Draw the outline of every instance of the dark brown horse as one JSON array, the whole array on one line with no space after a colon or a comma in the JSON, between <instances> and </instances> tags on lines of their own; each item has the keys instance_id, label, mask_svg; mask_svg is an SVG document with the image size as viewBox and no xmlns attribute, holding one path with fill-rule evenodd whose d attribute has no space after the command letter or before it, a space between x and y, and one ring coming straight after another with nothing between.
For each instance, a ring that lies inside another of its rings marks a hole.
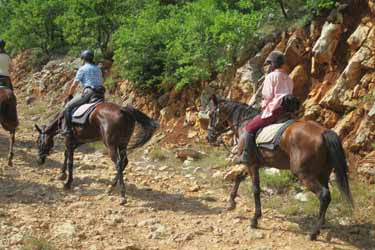
<instances>
[{"instance_id":1,"label":"dark brown horse","mask_svg":"<svg viewBox=\"0 0 375 250\"><path fill-rule=\"evenodd\" d=\"M11 89L6 87L0 86L0 122L3 128L10 133L10 142L8 158L8 165L12 167L12 160L14 155L13 150L15 139L15 131L19 124L18 120L17 111L17 107L16 109L17 104L16 97Z\"/></svg>"},{"instance_id":2,"label":"dark brown horse","mask_svg":"<svg viewBox=\"0 0 375 250\"><path fill-rule=\"evenodd\" d=\"M248 165L248 171L252 179L252 185L255 203L255 213L251 221L251 227L256 228L261 214L260 188L259 169L261 164L280 169L289 169L300 181L304 185L319 198L320 204L318 222L312 231L309 236L311 240L315 240L319 234L321 228L325 221L325 215L331 199L328 183L331 172L335 169L336 178L340 191L353 206L347 174L348 168L344 151L339 138L336 133L323 127L317 123L312 121L304 121L300 120L293 123L285 130L281 138L280 145L274 150L270 150L263 148L258 149L261 158L261 162L254 159L252 164ZM247 105L232 101L224 100L220 100L213 95L207 139L211 143L215 142L218 136L224 132L232 128L236 128L239 135L243 132L243 126L247 120L255 116L258 112ZM229 208L235 208L235 200L240 182L247 176L239 175L231 193L229 203Z\"/></svg>"},{"instance_id":3,"label":"dark brown horse","mask_svg":"<svg viewBox=\"0 0 375 250\"><path fill-rule=\"evenodd\" d=\"M125 186L123 178L123 171L128 163L127 150L143 146L152 136L158 127L158 123L140 111L130 106L124 107L111 103L100 103L90 115L89 121L85 126L74 126L74 139L65 139L65 146L66 146L64 163L58 178L61 180L66 180L66 170L68 166L68 179L64 186L64 189L70 189L73 179L73 155L76 148L81 145L87 143L101 140L108 149L110 156L116 167L117 172L112 184L112 188L119 185L121 195L123 199L121 203L125 205ZM41 128L35 125L39 133L38 142L38 155L40 164L44 163L54 144L53 137L58 134L63 118L63 114L59 113L48 125ZM136 123L141 126L141 131L131 139Z\"/></svg>"}]
</instances>

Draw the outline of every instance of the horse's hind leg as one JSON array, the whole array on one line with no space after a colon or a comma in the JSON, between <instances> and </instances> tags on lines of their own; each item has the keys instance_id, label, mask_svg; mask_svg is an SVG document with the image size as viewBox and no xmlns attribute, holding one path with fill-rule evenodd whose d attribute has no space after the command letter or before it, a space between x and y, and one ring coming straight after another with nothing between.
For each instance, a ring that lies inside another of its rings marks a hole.
<instances>
[{"instance_id":1,"label":"horse's hind leg","mask_svg":"<svg viewBox=\"0 0 375 250\"><path fill-rule=\"evenodd\" d=\"M122 205L126 204L125 189L125 185L123 177L123 172L128 163L127 155L126 150L123 150L118 147L119 148L113 149L111 150L112 160L115 162L116 166L116 175L114 179L113 184L112 186L117 184L120 190L120 194L123 200L119 203Z\"/></svg>"},{"instance_id":2,"label":"horse's hind leg","mask_svg":"<svg viewBox=\"0 0 375 250\"><path fill-rule=\"evenodd\" d=\"M13 150L14 146L15 138L15 131L11 131L13 132L10 132L10 144L8 158L8 166L13 166L13 162L12 162L14 154Z\"/></svg>"},{"instance_id":3,"label":"horse's hind leg","mask_svg":"<svg viewBox=\"0 0 375 250\"><path fill-rule=\"evenodd\" d=\"M235 199L237 196L238 191L240 183L246 178L246 176L242 174L240 174L236 177L235 182L235 183L231 191L230 195L226 209L228 210L232 210L235 209L236 205Z\"/></svg>"},{"instance_id":4,"label":"horse's hind leg","mask_svg":"<svg viewBox=\"0 0 375 250\"><path fill-rule=\"evenodd\" d=\"M331 200L331 197L327 181L327 185L321 185L317 179L313 179L301 178L300 179L306 187L317 195L319 199L320 203L318 222L310 234L309 237L310 240L316 240L322 226L325 222L325 216L326 212Z\"/></svg>"}]
</instances>

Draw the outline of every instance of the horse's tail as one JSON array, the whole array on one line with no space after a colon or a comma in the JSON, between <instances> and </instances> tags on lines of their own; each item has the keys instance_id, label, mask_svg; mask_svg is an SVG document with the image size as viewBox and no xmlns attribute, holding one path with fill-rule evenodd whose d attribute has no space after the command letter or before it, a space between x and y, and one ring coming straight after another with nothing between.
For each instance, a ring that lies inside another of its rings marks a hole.
<instances>
[{"instance_id":1,"label":"horse's tail","mask_svg":"<svg viewBox=\"0 0 375 250\"><path fill-rule=\"evenodd\" d=\"M339 189L341 193L347 200L351 204L352 208L354 206L352 196L350 189L348 177L348 167L344 150L343 149L342 144L339 137L334 131L330 130L325 130L322 135L326 146L328 150L328 160L329 162L335 170L336 179Z\"/></svg>"},{"instance_id":2,"label":"horse's tail","mask_svg":"<svg viewBox=\"0 0 375 250\"><path fill-rule=\"evenodd\" d=\"M129 145L128 149L134 149L142 146L148 142L151 138L156 130L159 126L158 122L152 119L142 112L130 106L126 106L128 107L123 107L122 106L121 111L129 114L134 118L136 122L140 124L142 128L141 132L135 137L135 141L134 141Z\"/></svg>"}]
</instances>

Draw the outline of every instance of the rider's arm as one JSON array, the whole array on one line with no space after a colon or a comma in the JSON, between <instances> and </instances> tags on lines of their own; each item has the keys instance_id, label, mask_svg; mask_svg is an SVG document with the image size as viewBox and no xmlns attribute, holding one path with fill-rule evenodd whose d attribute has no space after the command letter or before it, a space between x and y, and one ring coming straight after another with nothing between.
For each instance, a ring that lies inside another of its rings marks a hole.
<instances>
[{"instance_id":1,"label":"rider's arm","mask_svg":"<svg viewBox=\"0 0 375 250\"><path fill-rule=\"evenodd\" d=\"M71 84L69 89L68 96L69 96L73 95L76 89L80 82L79 80L75 79L72 84Z\"/></svg>"},{"instance_id":2,"label":"rider's arm","mask_svg":"<svg viewBox=\"0 0 375 250\"><path fill-rule=\"evenodd\" d=\"M274 95L273 90L273 78L271 74L268 74L265 79L262 90L262 99L263 97L261 104L262 110L265 108L272 99Z\"/></svg>"}]
</instances>

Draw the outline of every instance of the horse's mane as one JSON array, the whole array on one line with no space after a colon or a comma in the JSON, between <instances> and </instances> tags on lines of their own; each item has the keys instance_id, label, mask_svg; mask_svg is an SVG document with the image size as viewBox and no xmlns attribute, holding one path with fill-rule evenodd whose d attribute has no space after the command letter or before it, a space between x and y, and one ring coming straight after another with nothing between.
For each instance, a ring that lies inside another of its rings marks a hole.
<instances>
[{"instance_id":1,"label":"horse's mane","mask_svg":"<svg viewBox=\"0 0 375 250\"><path fill-rule=\"evenodd\" d=\"M224 99L223 99L219 101L223 103L223 108L227 114L230 121L238 126L242 125L242 123L254 117L258 114L259 114L259 111L251 107L246 104L236 101Z\"/></svg>"},{"instance_id":2,"label":"horse's mane","mask_svg":"<svg viewBox=\"0 0 375 250\"><path fill-rule=\"evenodd\" d=\"M45 124L45 132L47 133L51 133L55 134L58 133L58 130L60 126L61 121L63 118L63 112L57 112L59 113L55 114L51 120L51 122L50 120L46 126Z\"/></svg>"}]
</instances>

